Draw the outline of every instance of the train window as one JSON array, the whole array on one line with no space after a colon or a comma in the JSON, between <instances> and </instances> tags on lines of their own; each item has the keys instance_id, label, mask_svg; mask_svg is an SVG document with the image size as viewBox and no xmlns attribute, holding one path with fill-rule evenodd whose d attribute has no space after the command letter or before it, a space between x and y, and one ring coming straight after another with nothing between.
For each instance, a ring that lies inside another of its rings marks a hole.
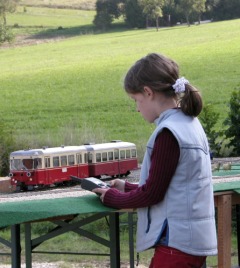
<instances>
[{"instance_id":1,"label":"train window","mask_svg":"<svg viewBox=\"0 0 240 268\"><path fill-rule=\"evenodd\" d=\"M119 151L118 150L114 150L114 159L117 160L119 159Z\"/></svg>"},{"instance_id":2,"label":"train window","mask_svg":"<svg viewBox=\"0 0 240 268\"><path fill-rule=\"evenodd\" d=\"M101 153L96 153L96 162L101 162Z\"/></svg>"},{"instance_id":3,"label":"train window","mask_svg":"<svg viewBox=\"0 0 240 268\"><path fill-rule=\"evenodd\" d=\"M23 171L25 168L26 170L31 169L33 169L33 159L23 159L22 162L23 166L22 167Z\"/></svg>"},{"instance_id":4,"label":"train window","mask_svg":"<svg viewBox=\"0 0 240 268\"><path fill-rule=\"evenodd\" d=\"M121 159L125 159L125 150L120 150L120 157Z\"/></svg>"},{"instance_id":5,"label":"train window","mask_svg":"<svg viewBox=\"0 0 240 268\"><path fill-rule=\"evenodd\" d=\"M67 156L62 156L60 157L61 161L61 166L66 166L67 164Z\"/></svg>"},{"instance_id":6,"label":"train window","mask_svg":"<svg viewBox=\"0 0 240 268\"><path fill-rule=\"evenodd\" d=\"M130 150L126 150L126 158L130 158Z\"/></svg>"},{"instance_id":7,"label":"train window","mask_svg":"<svg viewBox=\"0 0 240 268\"><path fill-rule=\"evenodd\" d=\"M136 157L136 149L131 149L131 153L132 157Z\"/></svg>"},{"instance_id":8,"label":"train window","mask_svg":"<svg viewBox=\"0 0 240 268\"><path fill-rule=\"evenodd\" d=\"M81 154L77 154L77 164L83 163L82 162L82 155Z\"/></svg>"},{"instance_id":9,"label":"train window","mask_svg":"<svg viewBox=\"0 0 240 268\"><path fill-rule=\"evenodd\" d=\"M54 158L53 156L53 167L58 167L59 165L59 156L55 156Z\"/></svg>"},{"instance_id":10,"label":"train window","mask_svg":"<svg viewBox=\"0 0 240 268\"><path fill-rule=\"evenodd\" d=\"M113 152L108 152L108 159L109 161L113 160Z\"/></svg>"},{"instance_id":11,"label":"train window","mask_svg":"<svg viewBox=\"0 0 240 268\"><path fill-rule=\"evenodd\" d=\"M41 169L42 167L42 159L40 158L35 158L34 161L34 169Z\"/></svg>"},{"instance_id":12,"label":"train window","mask_svg":"<svg viewBox=\"0 0 240 268\"><path fill-rule=\"evenodd\" d=\"M50 157L45 157L44 162L45 160L45 168L51 167L50 166Z\"/></svg>"},{"instance_id":13,"label":"train window","mask_svg":"<svg viewBox=\"0 0 240 268\"><path fill-rule=\"evenodd\" d=\"M11 161L11 165L10 169L13 170L21 170L23 166L22 165L22 159L14 159L12 160Z\"/></svg>"},{"instance_id":14,"label":"train window","mask_svg":"<svg viewBox=\"0 0 240 268\"><path fill-rule=\"evenodd\" d=\"M93 159L92 154L93 153L88 153L88 161L86 162L91 163L92 163L92 157Z\"/></svg>"},{"instance_id":15,"label":"train window","mask_svg":"<svg viewBox=\"0 0 240 268\"><path fill-rule=\"evenodd\" d=\"M87 163L88 161L87 153L85 153L84 156L84 163Z\"/></svg>"},{"instance_id":16,"label":"train window","mask_svg":"<svg viewBox=\"0 0 240 268\"><path fill-rule=\"evenodd\" d=\"M103 162L107 161L107 152L103 152L102 155L102 161L105 161Z\"/></svg>"},{"instance_id":17,"label":"train window","mask_svg":"<svg viewBox=\"0 0 240 268\"><path fill-rule=\"evenodd\" d=\"M72 164L73 166L75 161L74 160L74 155L68 155L68 165L72 166Z\"/></svg>"}]
</instances>

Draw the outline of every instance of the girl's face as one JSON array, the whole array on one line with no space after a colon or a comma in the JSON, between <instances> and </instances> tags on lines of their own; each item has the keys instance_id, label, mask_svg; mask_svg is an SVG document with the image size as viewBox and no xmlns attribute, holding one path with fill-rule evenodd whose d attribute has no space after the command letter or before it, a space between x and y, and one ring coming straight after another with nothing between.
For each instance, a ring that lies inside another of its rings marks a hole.
<instances>
[{"instance_id":1,"label":"girl's face","mask_svg":"<svg viewBox=\"0 0 240 268\"><path fill-rule=\"evenodd\" d=\"M155 119L160 115L156 113L153 106L151 95L144 91L143 93L129 94L130 97L134 100L136 104L136 108L137 112L140 112L144 119L149 122L152 123L153 123Z\"/></svg>"},{"instance_id":2,"label":"girl's face","mask_svg":"<svg viewBox=\"0 0 240 268\"><path fill-rule=\"evenodd\" d=\"M168 109L176 108L177 107L177 103L175 99L173 98L168 98L163 94L159 93L155 93L148 87L144 87L144 91L140 93L132 94L130 92L129 96L135 101L136 105L137 112L140 112L145 120L151 123L152 123L158 118L161 113Z\"/></svg>"}]
</instances>

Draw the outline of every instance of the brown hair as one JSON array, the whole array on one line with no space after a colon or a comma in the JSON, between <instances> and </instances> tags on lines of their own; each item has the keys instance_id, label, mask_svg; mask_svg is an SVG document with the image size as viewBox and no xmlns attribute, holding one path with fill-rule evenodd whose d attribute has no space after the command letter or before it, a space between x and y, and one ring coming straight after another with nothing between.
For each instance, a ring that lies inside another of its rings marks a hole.
<instances>
[{"instance_id":1,"label":"brown hair","mask_svg":"<svg viewBox=\"0 0 240 268\"><path fill-rule=\"evenodd\" d=\"M178 98L178 102L179 106L183 112L187 115L192 116L198 116L202 109L202 100L201 96L199 92L196 88L189 84L185 84L185 92L180 94L176 94L172 86L176 81L179 77L179 69L178 64L174 61L162 55L154 53L151 53L137 61L129 70L126 75L124 81L124 87L127 93L134 94L143 92L145 86L147 86L155 92L160 92L164 94L168 97Z\"/></svg>"}]
</instances>

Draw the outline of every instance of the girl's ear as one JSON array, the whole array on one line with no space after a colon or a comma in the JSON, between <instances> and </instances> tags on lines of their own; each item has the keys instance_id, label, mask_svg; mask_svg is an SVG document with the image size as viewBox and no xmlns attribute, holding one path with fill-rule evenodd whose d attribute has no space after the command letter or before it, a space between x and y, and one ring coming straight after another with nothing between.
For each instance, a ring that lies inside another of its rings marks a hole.
<instances>
[{"instance_id":1,"label":"girl's ear","mask_svg":"<svg viewBox=\"0 0 240 268\"><path fill-rule=\"evenodd\" d=\"M154 95L152 89L150 87L146 86L144 86L144 93L149 96L153 96Z\"/></svg>"}]
</instances>

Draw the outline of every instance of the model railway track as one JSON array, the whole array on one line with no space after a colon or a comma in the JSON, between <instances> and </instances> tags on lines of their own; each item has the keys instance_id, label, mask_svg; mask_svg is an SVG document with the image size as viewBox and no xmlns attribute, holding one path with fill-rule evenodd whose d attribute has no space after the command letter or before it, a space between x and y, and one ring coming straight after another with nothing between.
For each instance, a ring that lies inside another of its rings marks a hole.
<instances>
[{"instance_id":1,"label":"model railway track","mask_svg":"<svg viewBox=\"0 0 240 268\"><path fill-rule=\"evenodd\" d=\"M9 202L22 201L33 200L50 199L68 197L77 197L89 194L91 194L90 192L86 191L81 188L80 184L76 184L78 185L70 186L55 186L37 189L30 191L23 191L7 193L0 193L0 202ZM139 175L140 169L139 169L132 171L132 172L126 179L131 182L137 182L139 178ZM104 181L108 181L112 179L111 177L103 176L102 180Z\"/></svg>"},{"instance_id":2,"label":"model railway track","mask_svg":"<svg viewBox=\"0 0 240 268\"><path fill-rule=\"evenodd\" d=\"M0 202L7 202L26 201L37 200L48 199L52 199L70 197L79 197L84 195L91 194L90 192L86 191L85 191L78 185L79 186L57 188L45 190L37 190L29 192L30 191L24 192L16 192L4 194L0 194Z\"/></svg>"},{"instance_id":3,"label":"model railway track","mask_svg":"<svg viewBox=\"0 0 240 268\"><path fill-rule=\"evenodd\" d=\"M23 192L1 193L0 194L0 202L9 202L33 200L50 199L56 198L73 197L79 197L84 195L91 194L91 193L82 189L80 185L77 185L73 186L60 186L50 187L42 189L30 191ZM240 181L240 175L232 175L234 176L229 176L213 177L213 184L218 183L236 181ZM137 183L139 179L140 175L140 169L139 169L132 171L130 175L126 178L126 180L133 183ZM105 180L110 180L109 176L102 179Z\"/></svg>"}]
</instances>

